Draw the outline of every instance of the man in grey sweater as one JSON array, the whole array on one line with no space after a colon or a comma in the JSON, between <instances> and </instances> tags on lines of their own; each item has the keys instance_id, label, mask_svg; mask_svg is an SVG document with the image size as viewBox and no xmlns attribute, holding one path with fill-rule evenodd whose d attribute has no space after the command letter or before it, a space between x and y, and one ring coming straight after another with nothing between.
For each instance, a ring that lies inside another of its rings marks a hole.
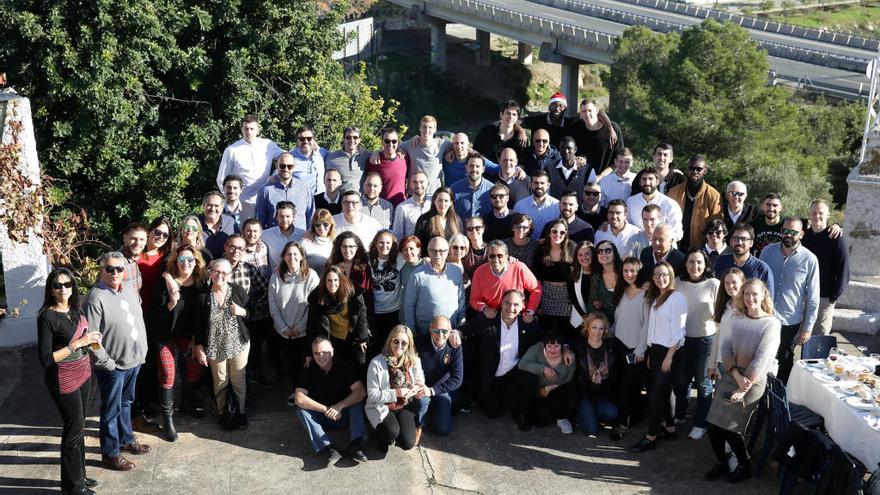
<instances>
[{"instance_id":1,"label":"man in grey sweater","mask_svg":"<svg viewBox=\"0 0 880 495\"><path fill-rule=\"evenodd\" d=\"M148 453L152 449L147 445L138 443L132 432L131 419L131 405L134 398L138 372L145 359L147 348L146 333L139 296L129 284L123 284L126 260L123 254L118 252L108 252L101 257L101 278L90 291L84 304L84 313L91 331L101 332L101 348L97 353L96 373L101 393L100 437L102 460L108 469L126 471L136 468L135 464L122 456L121 451L137 455Z\"/></svg>"}]
</instances>

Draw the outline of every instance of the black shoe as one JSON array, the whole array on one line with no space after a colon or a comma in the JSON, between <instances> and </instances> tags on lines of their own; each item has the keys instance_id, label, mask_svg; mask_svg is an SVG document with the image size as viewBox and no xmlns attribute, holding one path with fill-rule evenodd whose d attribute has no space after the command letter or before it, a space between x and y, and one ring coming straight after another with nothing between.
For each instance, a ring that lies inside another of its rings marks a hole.
<instances>
[{"instance_id":1,"label":"black shoe","mask_svg":"<svg viewBox=\"0 0 880 495\"><path fill-rule=\"evenodd\" d=\"M378 450L380 454L385 455L389 452L390 444L382 440L378 440L376 445Z\"/></svg>"},{"instance_id":2,"label":"black shoe","mask_svg":"<svg viewBox=\"0 0 880 495\"><path fill-rule=\"evenodd\" d=\"M673 440L677 439L677 431L670 431L663 428L657 435L657 440Z\"/></svg>"},{"instance_id":3,"label":"black shoe","mask_svg":"<svg viewBox=\"0 0 880 495\"><path fill-rule=\"evenodd\" d=\"M532 426L525 415L521 413L515 415L515 420L520 431L527 432L532 430Z\"/></svg>"},{"instance_id":4,"label":"black shoe","mask_svg":"<svg viewBox=\"0 0 880 495\"><path fill-rule=\"evenodd\" d=\"M96 492L87 487L82 487L79 489L74 489L66 491L62 491L64 495L96 495Z\"/></svg>"},{"instance_id":5,"label":"black shoe","mask_svg":"<svg viewBox=\"0 0 880 495\"><path fill-rule=\"evenodd\" d=\"M620 441L622 437L622 432L620 427L612 427L610 434L610 439L613 441Z\"/></svg>"},{"instance_id":6,"label":"black shoe","mask_svg":"<svg viewBox=\"0 0 880 495\"><path fill-rule=\"evenodd\" d=\"M709 481L714 481L719 479L729 473L729 466L727 462L721 463L716 463L712 470L703 475L704 480Z\"/></svg>"},{"instance_id":7,"label":"black shoe","mask_svg":"<svg viewBox=\"0 0 880 495\"><path fill-rule=\"evenodd\" d=\"M367 457L361 448L349 448L348 455L354 460L359 463L363 463L368 461Z\"/></svg>"},{"instance_id":8,"label":"black shoe","mask_svg":"<svg viewBox=\"0 0 880 495\"><path fill-rule=\"evenodd\" d=\"M331 445L327 447L325 449L328 457L328 465L334 465L342 459L342 454L333 446Z\"/></svg>"},{"instance_id":9,"label":"black shoe","mask_svg":"<svg viewBox=\"0 0 880 495\"><path fill-rule=\"evenodd\" d=\"M727 475L726 480L729 483L738 483L742 481L746 480L752 477L752 470L750 466L746 466L738 465L735 470Z\"/></svg>"},{"instance_id":10,"label":"black shoe","mask_svg":"<svg viewBox=\"0 0 880 495\"><path fill-rule=\"evenodd\" d=\"M98 486L99 482L96 480L91 478L85 477L84 479L84 483L87 488L94 488L94 487Z\"/></svg>"},{"instance_id":11,"label":"black shoe","mask_svg":"<svg viewBox=\"0 0 880 495\"><path fill-rule=\"evenodd\" d=\"M635 453L642 453L651 450L655 449L657 446L657 440L650 440L646 437L643 437L640 441L631 447L630 446L630 450Z\"/></svg>"},{"instance_id":12,"label":"black shoe","mask_svg":"<svg viewBox=\"0 0 880 495\"><path fill-rule=\"evenodd\" d=\"M243 413L238 415L237 421L237 425L238 429L243 430L249 429L248 428L249 424L246 414Z\"/></svg>"}]
</instances>

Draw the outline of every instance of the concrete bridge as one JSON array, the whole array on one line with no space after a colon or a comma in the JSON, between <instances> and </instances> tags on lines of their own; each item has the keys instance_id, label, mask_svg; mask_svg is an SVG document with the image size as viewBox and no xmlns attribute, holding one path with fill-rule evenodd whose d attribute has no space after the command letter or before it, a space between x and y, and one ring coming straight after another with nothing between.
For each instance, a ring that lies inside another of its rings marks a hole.
<instances>
[{"instance_id":1,"label":"concrete bridge","mask_svg":"<svg viewBox=\"0 0 880 495\"><path fill-rule=\"evenodd\" d=\"M851 99L863 99L867 97L869 81L865 74L868 61L875 57L878 43L874 40L771 23L690 6L683 7L660 0L391 0L396 4L409 9L412 17L428 23L431 28L431 60L437 67L446 70L446 40L445 27L447 23L460 23L476 28L479 47L477 65L489 65L489 34L493 33L519 41L519 59L525 63L531 59L533 46L540 46L540 60L562 64L562 91L568 95L577 94L578 68L581 63L610 64L615 40L631 25L643 25L659 32L678 31L711 17L743 25L762 49L767 49L771 68L770 83L789 83L835 96Z\"/></svg>"}]
</instances>

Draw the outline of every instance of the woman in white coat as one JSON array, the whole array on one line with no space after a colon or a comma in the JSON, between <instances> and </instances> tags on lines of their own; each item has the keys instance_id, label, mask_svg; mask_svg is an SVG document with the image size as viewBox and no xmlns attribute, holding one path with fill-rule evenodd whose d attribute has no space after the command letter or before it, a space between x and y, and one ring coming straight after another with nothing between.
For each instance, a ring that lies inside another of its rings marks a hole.
<instances>
[{"instance_id":1,"label":"woman in white coat","mask_svg":"<svg viewBox=\"0 0 880 495\"><path fill-rule=\"evenodd\" d=\"M367 396L365 410L366 416L376 431L377 447L381 453L386 454L391 443L395 443L403 449L408 450L416 445L416 419L419 407L418 399L426 395L423 370L415 349L412 332L406 325L397 325L391 329L381 353L374 357L369 364L367 371Z\"/></svg>"}]
</instances>

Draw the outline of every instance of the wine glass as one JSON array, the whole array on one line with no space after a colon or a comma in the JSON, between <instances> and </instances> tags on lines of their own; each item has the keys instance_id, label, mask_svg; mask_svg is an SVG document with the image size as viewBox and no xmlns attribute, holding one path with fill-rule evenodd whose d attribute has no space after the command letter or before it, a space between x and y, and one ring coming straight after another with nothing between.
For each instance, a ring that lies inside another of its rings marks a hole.
<instances>
[{"instance_id":1,"label":"wine glass","mask_svg":"<svg viewBox=\"0 0 880 495\"><path fill-rule=\"evenodd\" d=\"M868 347L863 345L859 345L861 346L857 346L857 348L863 356L867 356Z\"/></svg>"}]
</instances>

